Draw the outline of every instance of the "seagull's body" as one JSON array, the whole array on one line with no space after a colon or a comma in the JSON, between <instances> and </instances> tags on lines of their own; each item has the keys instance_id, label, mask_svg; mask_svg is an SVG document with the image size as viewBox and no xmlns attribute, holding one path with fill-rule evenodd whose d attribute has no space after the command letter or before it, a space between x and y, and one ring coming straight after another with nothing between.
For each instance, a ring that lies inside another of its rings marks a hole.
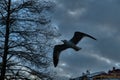
<instances>
[{"instance_id":1,"label":"seagull's body","mask_svg":"<svg viewBox=\"0 0 120 80\"><path fill-rule=\"evenodd\" d=\"M62 41L64 44L65 45L69 48L72 48L77 51L81 49L81 48L75 45L72 41L62 40Z\"/></svg>"},{"instance_id":2,"label":"seagull's body","mask_svg":"<svg viewBox=\"0 0 120 80\"><path fill-rule=\"evenodd\" d=\"M80 32L75 32L73 38L72 39L68 41L66 40L62 40L64 44L59 45L55 45L53 55L53 59L54 67L56 67L58 63L59 59L59 56L61 52L62 51L66 49L71 48L75 50L75 51L79 51L81 48L75 45L84 37L89 37L95 40L97 40L95 38L87 34Z\"/></svg>"}]
</instances>

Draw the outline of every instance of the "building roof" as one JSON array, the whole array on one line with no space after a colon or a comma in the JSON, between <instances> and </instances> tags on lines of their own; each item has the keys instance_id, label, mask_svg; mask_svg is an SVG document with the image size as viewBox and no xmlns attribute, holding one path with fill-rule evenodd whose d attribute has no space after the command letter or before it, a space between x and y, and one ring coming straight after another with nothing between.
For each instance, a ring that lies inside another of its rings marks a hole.
<instances>
[{"instance_id":1,"label":"building roof","mask_svg":"<svg viewBox=\"0 0 120 80\"><path fill-rule=\"evenodd\" d=\"M83 74L82 76L75 78L69 80L77 80L81 78L86 76L86 77L91 78L106 78L104 79L109 78L117 78L118 79L119 78L120 80L120 69L116 69L114 66L113 69L108 71L107 73L103 71L92 73L89 72L89 75L87 70L86 74ZM81 80L82 80L83 79L81 79Z\"/></svg>"}]
</instances>

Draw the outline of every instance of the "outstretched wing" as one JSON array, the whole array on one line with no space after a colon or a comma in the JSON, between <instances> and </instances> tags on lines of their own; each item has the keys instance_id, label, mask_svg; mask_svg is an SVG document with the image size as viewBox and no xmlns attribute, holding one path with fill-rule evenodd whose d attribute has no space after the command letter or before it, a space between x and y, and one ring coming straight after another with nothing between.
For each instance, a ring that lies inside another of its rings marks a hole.
<instances>
[{"instance_id":1,"label":"outstretched wing","mask_svg":"<svg viewBox=\"0 0 120 80\"><path fill-rule=\"evenodd\" d=\"M53 55L53 59L54 67L56 67L58 63L59 59L60 52L68 48L66 45L62 44L63 45L55 45Z\"/></svg>"},{"instance_id":2,"label":"outstretched wing","mask_svg":"<svg viewBox=\"0 0 120 80\"><path fill-rule=\"evenodd\" d=\"M75 32L73 37L70 41L74 43L75 44L77 44L82 38L86 36L87 37L89 37L95 40L97 40L95 38L85 33L79 32Z\"/></svg>"}]
</instances>

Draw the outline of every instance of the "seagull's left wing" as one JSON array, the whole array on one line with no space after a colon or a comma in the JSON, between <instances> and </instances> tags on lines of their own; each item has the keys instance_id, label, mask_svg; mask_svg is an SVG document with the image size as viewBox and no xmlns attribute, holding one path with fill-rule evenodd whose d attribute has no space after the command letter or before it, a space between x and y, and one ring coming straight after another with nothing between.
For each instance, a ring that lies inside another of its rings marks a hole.
<instances>
[{"instance_id":1,"label":"seagull's left wing","mask_svg":"<svg viewBox=\"0 0 120 80\"><path fill-rule=\"evenodd\" d=\"M54 67L56 67L58 63L60 54L60 52L68 48L66 45L62 44L63 45L55 45L53 55L53 59Z\"/></svg>"}]
</instances>

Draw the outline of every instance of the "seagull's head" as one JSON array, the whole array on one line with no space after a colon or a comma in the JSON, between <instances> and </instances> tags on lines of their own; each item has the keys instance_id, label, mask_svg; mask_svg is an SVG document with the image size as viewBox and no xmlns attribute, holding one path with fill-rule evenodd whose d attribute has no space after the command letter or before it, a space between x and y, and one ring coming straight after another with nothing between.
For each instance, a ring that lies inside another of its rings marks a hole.
<instances>
[{"instance_id":1,"label":"seagull's head","mask_svg":"<svg viewBox=\"0 0 120 80\"><path fill-rule=\"evenodd\" d=\"M69 42L66 40L60 40L64 43Z\"/></svg>"}]
</instances>

